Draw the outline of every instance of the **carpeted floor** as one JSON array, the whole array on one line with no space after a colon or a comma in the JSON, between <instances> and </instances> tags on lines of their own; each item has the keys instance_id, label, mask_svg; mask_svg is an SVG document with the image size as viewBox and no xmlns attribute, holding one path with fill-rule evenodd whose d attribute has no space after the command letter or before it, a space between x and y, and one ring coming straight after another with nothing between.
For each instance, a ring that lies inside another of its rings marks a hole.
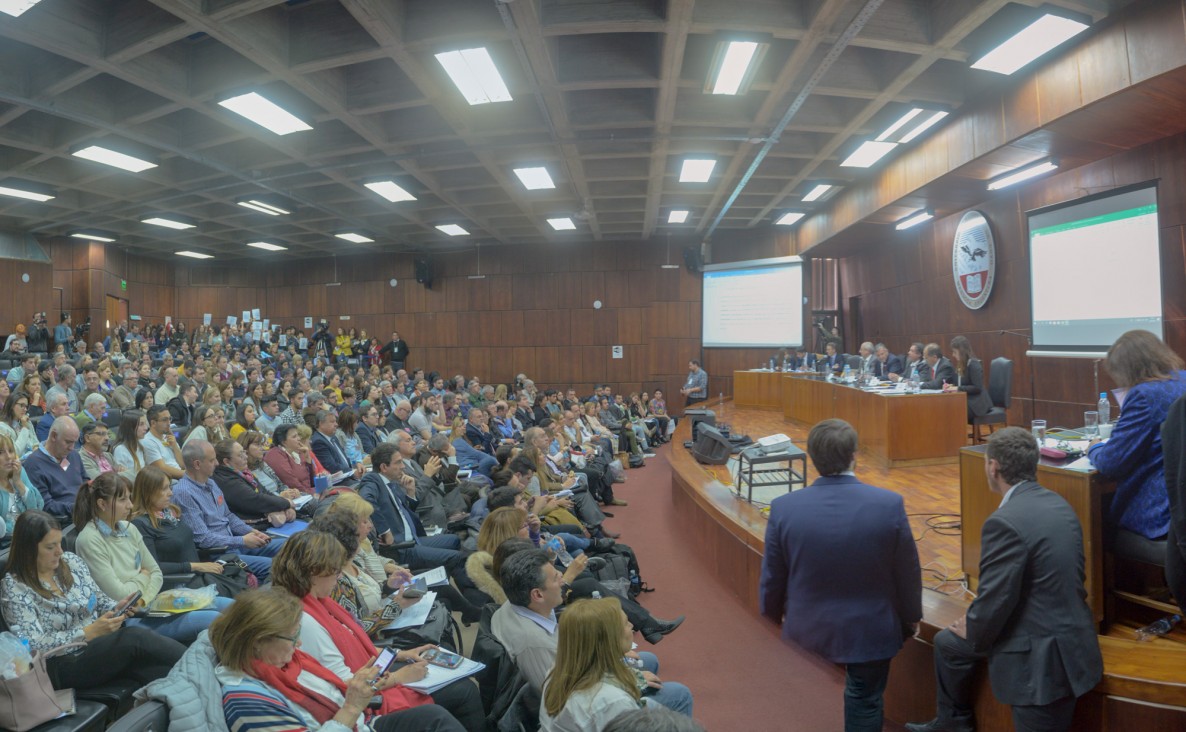
<instances>
[{"instance_id":1,"label":"carpeted floor","mask_svg":"<svg viewBox=\"0 0 1186 732\"><path fill-rule=\"evenodd\" d=\"M646 467L628 471L628 482L615 486L615 494L630 505L610 510L616 515L606 523L637 551L644 580L657 591L642 595L642 603L658 617L669 619L685 613L687 621L653 648L638 636L640 650L653 650L661 660L661 677L686 683L694 693L696 719L712 732L830 732L843 730L842 696L843 674L837 667L783 644L776 626L750 614L686 548L697 539L680 531L671 511L671 471L666 456L673 447L666 445L657 450L658 456L647 460ZM899 726L887 723L886 730L901 730Z\"/></svg>"}]
</instances>

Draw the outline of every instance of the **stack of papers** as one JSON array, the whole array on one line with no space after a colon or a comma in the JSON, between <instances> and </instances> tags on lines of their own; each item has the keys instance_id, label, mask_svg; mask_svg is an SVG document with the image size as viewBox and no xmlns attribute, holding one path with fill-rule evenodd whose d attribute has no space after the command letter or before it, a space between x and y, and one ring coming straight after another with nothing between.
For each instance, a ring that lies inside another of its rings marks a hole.
<instances>
[{"instance_id":1,"label":"stack of papers","mask_svg":"<svg viewBox=\"0 0 1186 732\"><path fill-rule=\"evenodd\" d=\"M313 496L306 494L301 496L300 496L292 501L294 508L299 509L304 506L312 500L313 500Z\"/></svg>"},{"instance_id":2,"label":"stack of papers","mask_svg":"<svg viewBox=\"0 0 1186 732\"><path fill-rule=\"evenodd\" d=\"M431 664L427 664L427 673L425 677L418 681L403 685L427 694L431 694L456 681L474 674L485 668L485 664L466 658L456 669L449 669Z\"/></svg>"},{"instance_id":3,"label":"stack of papers","mask_svg":"<svg viewBox=\"0 0 1186 732\"><path fill-rule=\"evenodd\" d=\"M436 598L436 593L431 591L426 593L416 604L404 609L400 615L392 621L384 628L384 632L401 630L407 628L418 627L424 624L427 620Z\"/></svg>"}]
</instances>

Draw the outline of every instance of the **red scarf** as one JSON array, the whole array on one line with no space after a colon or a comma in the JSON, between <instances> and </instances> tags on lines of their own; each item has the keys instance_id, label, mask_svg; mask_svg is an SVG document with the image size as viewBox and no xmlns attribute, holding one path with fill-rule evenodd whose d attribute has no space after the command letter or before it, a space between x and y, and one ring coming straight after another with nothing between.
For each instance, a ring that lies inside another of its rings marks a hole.
<instances>
[{"instance_id":1,"label":"red scarf","mask_svg":"<svg viewBox=\"0 0 1186 732\"><path fill-rule=\"evenodd\" d=\"M309 654L297 649L289 663L282 667L277 667L263 662L257 659L252 660L251 671L253 675L279 691L284 697L309 713L323 726L340 711L340 705L329 699L300 685L298 678L302 671L308 672L333 685L344 697L346 692L346 684Z\"/></svg>"},{"instance_id":2,"label":"red scarf","mask_svg":"<svg viewBox=\"0 0 1186 732\"><path fill-rule=\"evenodd\" d=\"M330 598L316 598L310 594L303 598L304 611L316 620L330 635L336 648L342 655L346 666L353 672L361 668L379 653L363 629L350 613ZM385 701L379 713L386 714L433 702L430 696L401 685L397 685L380 692Z\"/></svg>"}]
</instances>

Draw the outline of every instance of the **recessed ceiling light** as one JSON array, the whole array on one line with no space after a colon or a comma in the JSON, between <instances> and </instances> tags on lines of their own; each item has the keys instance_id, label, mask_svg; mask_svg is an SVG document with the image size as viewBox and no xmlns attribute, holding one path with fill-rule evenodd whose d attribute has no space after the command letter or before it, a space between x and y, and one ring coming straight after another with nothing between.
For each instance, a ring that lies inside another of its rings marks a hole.
<instances>
[{"instance_id":1,"label":"recessed ceiling light","mask_svg":"<svg viewBox=\"0 0 1186 732\"><path fill-rule=\"evenodd\" d=\"M669 212L668 223L675 224L681 224L686 222L689 216L689 210L673 210Z\"/></svg>"},{"instance_id":2,"label":"recessed ceiling light","mask_svg":"<svg viewBox=\"0 0 1186 732\"><path fill-rule=\"evenodd\" d=\"M510 101L512 98L487 49L483 47L436 54L436 58L468 103L474 105L496 102Z\"/></svg>"},{"instance_id":3,"label":"recessed ceiling light","mask_svg":"<svg viewBox=\"0 0 1186 732\"><path fill-rule=\"evenodd\" d=\"M935 111L902 137L899 141L900 144L907 144L950 114L946 111L940 110Z\"/></svg>"},{"instance_id":4,"label":"recessed ceiling light","mask_svg":"<svg viewBox=\"0 0 1186 732\"><path fill-rule=\"evenodd\" d=\"M176 252L177 255L198 259L210 259L215 258L211 255L192 251L184 250Z\"/></svg>"},{"instance_id":5,"label":"recessed ceiling light","mask_svg":"<svg viewBox=\"0 0 1186 732\"><path fill-rule=\"evenodd\" d=\"M311 130L312 127L275 103L255 92L249 92L222 101L218 104L279 135L285 135L299 131Z\"/></svg>"},{"instance_id":6,"label":"recessed ceiling light","mask_svg":"<svg viewBox=\"0 0 1186 732\"><path fill-rule=\"evenodd\" d=\"M374 240L363 235L351 232L345 232L341 233L335 234L336 237L350 242L359 244L366 243L372 243Z\"/></svg>"},{"instance_id":7,"label":"recessed ceiling light","mask_svg":"<svg viewBox=\"0 0 1186 732\"><path fill-rule=\"evenodd\" d=\"M903 230L907 229L931 219L934 217L933 212L928 210L920 210L898 221L895 225L896 230Z\"/></svg>"},{"instance_id":8,"label":"recessed ceiling light","mask_svg":"<svg viewBox=\"0 0 1186 732\"><path fill-rule=\"evenodd\" d=\"M439 225L434 227L450 236L461 236L470 234L467 230L456 224L448 224L444 225Z\"/></svg>"},{"instance_id":9,"label":"recessed ceiling light","mask_svg":"<svg viewBox=\"0 0 1186 732\"><path fill-rule=\"evenodd\" d=\"M555 188L555 185L546 168L544 167L532 167L528 168L517 168L513 170L528 190L549 189Z\"/></svg>"},{"instance_id":10,"label":"recessed ceiling light","mask_svg":"<svg viewBox=\"0 0 1186 732\"><path fill-rule=\"evenodd\" d=\"M990 71L1006 75L1012 74L1044 54L1087 29L1088 25L1079 21L1052 14L1046 14L992 50L972 64L972 68Z\"/></svg>"},{"instance_id":11,"label":"recessed ceiling light","mask_svg":"<svg viewBox=\"0 0 1186 732\"><path fill-rule=\"evenodd\" d=\"M0 195L1 195L42 202L54 199L55 196L7 186L0 186Z\"/></svg>"},{"instance_id":12,"label":"recessed ceiling light","mask_svg":"<svg viewBox=\"0 0 1186 732\"><path fill-rule=\"evenodd\" d=\"M990 181L987 185L988 190L998 190L1035 177L1054 170L1060 167L1056 161L1050 159L1020 167Z\"/></svg>"},{"instance_id":13,"label":"recessed ceiling light","mask_svg":"<svg viewBox=\"0 0 1186 732\"><path fill-rule=\"evenodd\" d=\"M761 44L756 42L738 41L727 42L712 88L712 95L737 95L750 69L751 63Z\"/></svg>"},{"instance_id":14,"label":"recessed ceiling light","mask_svg":"<svg viewBox=\"0 0 1186 732\"><path fill-rule=\"evenodd\" d=\"M39 0L0 0L0 11L14 17L18 17L41 1Z\"/></svg>"},{"instance_id":15,"label":"recessed ceiling light","mask_svg":"<svg viewBox=\"0 0 1186 732\"><path fill-rule=\"evenodd\" d=\"M804 218L806 214L801 212L787 212L774 222L777 225L792 225Z\"/></svg>"},{"instance_id":16,"label":"recessed ceiling light","mask_svg":"<svg viewBox=\"0 0 1186 732\"><path fill-rule=\"evenodd\" d=\"M682 164L679 182L703 183L709 181L716 164L716 159L685 159Z\"/></svg>"},{"instance_id":17,"label":"recessed ceiling light","mask_svg":"<svg viewBox=\"0 0 1186 732\"><path fill-rule=\"evenodd\" d=\"M153 216L141 220L142 223L150 224L178 230L182 230L191 228L195 228L196 224L173 218L169 218L162 216Z\"/></svg>"},{"instance_id":18,"label":"recessed ceiling light","mask_svg":"<svg viewBox=\"0 0 1186 732\"><path fill-rule=\"evenodd\" d=\"M274 216L281 215L287 215L292 212L257 199L249 199L237 201L238 205L266 214Z\"/></svg>"},{"instance_id":19,"label":"recessed ceiling light","mask_svg":"<svg viewBox=\"0 0 1186 732\"><path fill-rule=\"evenodd\" d=\"M91 145L72 152L72 155L133 172L140 172L157 166L156 164L130 155L97 145Z\"/></svg>"},{"instance_id":20,"label":"recessed ceiling light","mask_svg":"<svg viewBox=\"0 0 1186 732\"><path fill-rule=\"evenodd\" d=\"M114 235L108 232L93 232L81 230L69 233L69 237L108 243L116 242Z\"/></svg>"},{"instance_id":21,"label":"recessed ceiling light","mask_svg":"<svg viewBox=\"0 0 1186 732\"><path fill-rule=\"evenodd\" d=\"M278 245L264 241L258 241L256 242L249 242L247 246L268 251L280 251L287 250L287 247Z\"/></svg>"},{"instance_id":22,"label":"recessed ceiling light","mask_svg":"<svg viewBox=\"0 0 1186 732\"><path fill-rule=\"evenodd\" d=\"M907 112L877 137L875 141L883 141L887 139L924 110L916 107Z\"/></svg>"},{"instance_id":23,"label":"recessed ceiling light","mask_svg":"<svg viewBox=\"0 0 1186 732\"><path fill-rule=\"evenodd\" d=\"M841 167L854 167L867 168L873 165L896 147L898 143L871 141L865 141L850 155L841 163Z\"/></svg>"},{"instance_id":24,"label":"recessed ceiling light","mask_svg":"<svg viewBox=\"0 0 1186 732\"><path fill-rule=\"evenodd\" d=\"M564 217L562 218L550 218L546 220L552 227L554 229L558 231L569 230L574 230L577 228L571 218Z\"/></svg>"},{"instance_id":25,"label":"recessed ceiling light","mask_svg":"<svg viewBox=\"0 0 1186 732\"><path fill-rule=\"evenodd\" d=\"M817 200L820 198L834 187L832 184L817 184L801 199L805 202L812 202Z\"/></svg>"},{"instance_id":26,"label":"recessed ceiling light","mask_svg":"<svg viewBox=\"0 0 1186 732\"><path fill-rule=\"evenodd\" d=\"M363 184L369 189L391 202L397 202L417 200L414 196L393 181L388 180L386 181L379 181Z\"/></svg>"}]
</instances>

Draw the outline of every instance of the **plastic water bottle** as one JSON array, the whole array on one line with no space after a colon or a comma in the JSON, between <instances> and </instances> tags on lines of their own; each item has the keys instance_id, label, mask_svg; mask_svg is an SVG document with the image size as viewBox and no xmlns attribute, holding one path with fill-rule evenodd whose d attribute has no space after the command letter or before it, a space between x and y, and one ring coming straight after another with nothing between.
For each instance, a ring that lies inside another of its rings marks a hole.
<instances>
[{"instance_id":1,"label":"plastic water bottle","mask_svg":"<svg viewBox=\"0 0 1186 732\"><path fill-rule=\"evenodd\" d=\"M547 542L547 550L560 561L562 565L566 568L571 565L573 558L566 550L562 541L559 537L552 536Z\"/></svg>"},{"instance_id":2,"label":"plastic water bottle","mask_svg":"<svg viewBox=\"0 0 1186 732\"><path fill-rule=\"evenodd\" d=\"M598 600L602 599L602 597L600 591L596 590L594 590L591 594L591 599Z\"/></svg>"},{"instance_id":3,"label":"plastic water bottle","mask_svg":"<svg viewBox=\"0 0 1186 732\"><path fill-rule=\"evenodd\" d=\"M1182 619L1180 615L1176 614L1162 618L1150 624L1136 630L1136 637L1138 641L1147 641L1157 637L1163 636L1170 632Z\"/></svg>"},{"instance_id":4,"label":"plastic water bottle","mask_svg":"<svg viewBox=\"0 0 1186 732\"><path fill-rule=\"evenodd\" d=\"M1097 406L1098 416L1098 423L1101 425L1109 423L1110 419L1110 404L1106 392L1101 392Z\"/></svg>"},{"instance_id":5,"label":"plastic water bottle","mask_svg":"<svg viewBox=\"0 0 1186 732\"><path fill-rule=\"evenodd\" d=\"M851 382L852 378L852 372L851 368L846 364L843 370L842 380L846 383Z\"/></svg>"}]
</instances>

